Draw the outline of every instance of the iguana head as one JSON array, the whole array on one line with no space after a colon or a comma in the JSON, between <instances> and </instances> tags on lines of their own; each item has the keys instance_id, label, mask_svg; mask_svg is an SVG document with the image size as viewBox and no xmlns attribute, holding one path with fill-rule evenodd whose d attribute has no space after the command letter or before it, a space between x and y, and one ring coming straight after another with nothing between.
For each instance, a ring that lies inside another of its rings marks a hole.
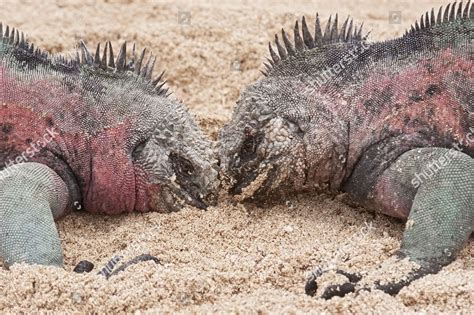
<instances>
[{"instance_id":1,"label":"iguana head","mask_svg":"<svg viewBox=\"0 0 474 315\"><path fill-rule=\"evenodd\" d=\"M112 149L112 156L118 160L111 165L117 170L121 170L119 174L107 172L108 165L97 166L97 172L105 174L96 178L105 178L111 188L114 184L109 182L116 177L118 183L129 176L134 178L129 187L122 185L115 190L120 191L134 190L129 199L134 198L133 208L137 211L174 211L186 204L202 208L214 203L218 184L217 161L214 156L213 145L202 132L191 115L183 104L167 95L168 90L163 88L162 75L151 81L154 59L151 54L145 64L145 49L138 58L133 47L132 58L128 63L125 57L127 44L123 44L115 64L105 66L107 49L101 61L96 55L89 79L94 80L99 76L103 96L93 102L108 110L100 122L100 134L104 134L105 139L101 142L104 149L109 147L110 139L117 140L119 146ZM88 53L83 45L82 50L87 60ZM86 82L89 75L85 74L82 79ZM83 71L88 71L85 63ZM96 68L104 67L102 72ZM113 195L113 190L106 194ZM116 70L109 71L109 67Z\"/></svg>"},{"instance_id":2,"label":"iguana head","mask_svg":"<svg viewBox=\"0 0 474 315\"><path fill-rule=\"evenodd\" d=\"M194 120L182 104L168 98L155 101L162 103L159 105L166 107L167 111L157 113L154 127L150 130L148 137L138 143L131 152L131 159L137 170L142 171L145 176L143 181L144 185L149 187L147 192L148 196L144 201L153 209L161 209L176 210L187 204L201 208L205 208L216 201L218 182L217 160L214 155L213 145L204 135L196 124ZM155 193L150 184L159 186L159 193Z\"/></svg>"},{"instance_id":3,"label":"iguana head","mask_svg":"<svg viewBox=\"0 0 474 315\"><path fill-rule=\"evenodd\" d=\"M339 185L344 164L341 160L345 158L345 142L347 138L347 129L342 120L334 114L342 102L320 87L316 79L317 72L331 66L343 56L342 52L353 46L360 47L362 27L353 29L352 21L348 18L340 29L337 25L337 15L333 24L330 19L323 36L318 16L316 20L316 33L312 36L303 17L302 34L297 21L294 32L294 46L290 41L284 31L282 31L284 46L280 44L278 36L275 36L278 53L269 44L271 57L266 65L265 77L256 82L244 91L234 110L231 122L225 126L220 135L220 161L223 172L230 182L230 192L242 200L251 199L262 201L274 194L280 195L315 187L328 186L332 188Z\"/></svg>"},{"instance_id":4,"label":"iguana head","mask_svg":"<svg viewBox=\"0 0 474 315\"><path fill-rule=\"evenodd\" d=\"M262 80L246 89L242 94L233 114L232 120L223 128L220 134L219 151L221 169L229 181L231 194L236 195L238 200L252 199L260 202L267 198L275 193L290 192L297 190L304 185L306 177L306 151L304 133L298 121L278 110L278 97L280 93L271 80Z\"/></svg>"}]
</instances>

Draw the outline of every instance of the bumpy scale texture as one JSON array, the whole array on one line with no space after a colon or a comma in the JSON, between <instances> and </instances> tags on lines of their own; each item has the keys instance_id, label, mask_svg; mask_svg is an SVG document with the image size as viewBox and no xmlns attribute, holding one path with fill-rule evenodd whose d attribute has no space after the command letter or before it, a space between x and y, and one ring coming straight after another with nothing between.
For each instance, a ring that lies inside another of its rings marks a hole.
<instances>
[{"instance_id":1,"label":"bumpy scale texture","mask_svg":"<svg viewBox=\"0 0 474 315\"><path fill-rule=\"evenodd\" d=\"M17 262L62 265L59 242L53 220L75 209L83 209L90 212L112 214L135 211L176 211L186 204L203 208L214 201L218 173L211 142L206 139L183 104L170 98L162 80L163 74L152 80L152 73L156 58L144 50L137 54L135 47L127 54L127 45L123 43L116 59L109 41L101 52L100 44L92 55L82 42L74 59L48 55L24 39L23 34L0 23L0 162L0 217L1 221L0 240L0 255L8 265ZM33 244L38 244L38 251L33 250Z\"/></svg>"},{"instance_id":2,"label":"bumpy scale texture","mask_svg":"<svg viewBox=\"0 0 474 315\"><path fill-rule=\"evenodd\" d=\"M402 37L383 42L369 43L360 26L356 28L349 17L340 28L337 15L328 21L324 31L317 15L314 33L309 31L305 17L294 29L293 44L283 29L281 39L275 35L276 50L270 43L270 53L263 78L244 90L233 114L232 120L220 133L220 156L222 169L229 181L230 191L239 200L263 202L297 192L323 189L335 192L344 191L369 208L389 215L408 220L403 242L398 256L408 257L418 265L401 280L381 287L388 293L395 294L405 285L425 274L435 272L453 260L473 230L474 220L474 83L473 62L474 8L469 1L466 5L454 3L438 10L428 12ZM348 277L350 281L342 286L332 287L322 295L326 298L354 291L358 277ZM314 294L316 273L307 288L308 293ZM389 261L396 269L399 259Z\"/></svg>"}]
</instances>

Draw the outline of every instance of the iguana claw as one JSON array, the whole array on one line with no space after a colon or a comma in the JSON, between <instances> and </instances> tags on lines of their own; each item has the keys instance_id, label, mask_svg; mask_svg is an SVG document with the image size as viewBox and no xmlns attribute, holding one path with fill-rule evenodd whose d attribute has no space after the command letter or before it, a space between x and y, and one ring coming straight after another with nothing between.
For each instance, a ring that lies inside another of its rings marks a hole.
<instances>
[{"instance_id":1,"label":"iguana claw","mask_svg":"<svg viewBox=\"0 0 474 315\"><path fill-rule=\"evenodd\" d=\"M326 288L321 297L325 299L330 299L335 296L342 297L349 293L355 292L356 285L362 278L359 274L351 273L341 270L334 271L338 274L344 275L349 281L341 285L331 285ZM317 292L318 286L316 281L320 276L329 271L329 270L322 271L319 267L315 272L313 272L307 281L305 288L306 295L314 296Z\"/></svg>"},{"instance_id":2,"label":"iguana claw","mask_svg":"<svg viewBox=\"0 0 474 315\"><path fill-rule=\"evenodd\" d=\"M384 262L375 269L368 273L363 278L360 274L347 272L342 270L335 270L335 273L346 277L347 281L340 284L326 286L320 297L327 300L336 296L343 297L349 293L356 293L363 291L381 290L385 293L393 296L398 294L403 288L409 285L414 281L419 279L429 274L436 274L441 270L442 265L432 262L415 262L409 259L406 255L399 251L393 256ZM310 275L305 287L306 294L312 296L316 295L318 288L317 280L324 274L333 270L322 270L319 268ZM399 272L396 276L390 275L390 271ZM390 280L383 280L389 276Z\"/></svg>"}]
</instances>

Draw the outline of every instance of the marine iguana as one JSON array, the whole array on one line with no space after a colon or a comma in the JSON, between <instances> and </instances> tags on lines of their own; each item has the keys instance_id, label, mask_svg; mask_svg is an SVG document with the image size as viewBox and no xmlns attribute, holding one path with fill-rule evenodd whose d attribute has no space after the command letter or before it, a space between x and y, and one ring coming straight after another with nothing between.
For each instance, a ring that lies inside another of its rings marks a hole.
<instances>
[{"instance_id":1,"label":"marine iguana","mask_svg":"<svg viewBox=\"0 0 474 315\"><path fill-rule=\"evenodd\" d=\"M327 298L342 296L359 288L378 288L393 295L414 280L430 273L435 273L454 260L474 230L474 78L473 65L474 8L469 1L465 6L455 2L435 13L434 9L424 14L404 36L388 41L369 43L361 27L356 27L349 17L339 28L337 14L332 22L330 17L323 32L318 14L314 33L310 32L303 16L300 28L297 20L294 30L294 45L283 29L281 39L275 34L276 51L269 43L270 54L263 77L242 92L230 122L221 130L219 152L222 171L228 179L231 193L240 201L261 202L299 192L320 189L347 193L367 207L388 215L407 220L402 243L398 253L382 264L384 270L399 270L399 277L387 280L373 272L373 281L360 286L360 276L338 270L349 279L343 284L327 286L325 290L317 290L316 279L322 272L311 275L305 292Z\"/></svg>"},{"instance_id":2,"label":"marine iguana","mask_svg":"<svg viewBox=\"0 0 474 315\"><path fill-rule=\"evenodd\" d=\"M151 79L156 57L143 51L137 55L134 44L131 58L127 56L127 42L122 45L115 59L111 43L107 42L102 52L99 43L95 53L90 53L83 41L72 58L49 54L39 49L25 39L23 33L0 24L0 162L0 256L7 266L21 262L35 264L63 266L63 258L59 236L53 221L78 208L94 213L115 214L137 211L175 211L185 204L203 208L213 202L218 183L217 163L210 140L206 138L182 103L170 97L162 73L155 79Z\"/></svg>"}]
</instances>

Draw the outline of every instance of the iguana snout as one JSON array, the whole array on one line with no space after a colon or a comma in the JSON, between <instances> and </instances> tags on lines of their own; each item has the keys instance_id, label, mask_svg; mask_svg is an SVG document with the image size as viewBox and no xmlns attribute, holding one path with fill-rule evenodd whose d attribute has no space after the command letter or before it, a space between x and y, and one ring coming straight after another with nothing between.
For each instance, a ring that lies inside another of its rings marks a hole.
<instances>
[{"instance_id":1,"label":"iguana snout","mask_svg":"<svg viewBox=\"0 0 474 315\"><path fill-rule=\"evenodd\" d=\"M186 204L200 208L204 208L215 203L219 185L217 163L212 144L203 134L187 111L177 105L174 110L170 111L161 119L157 123L154 129L147 139L143 141L133 150L132 157L135 165L142 170L148 184L160 187L147 189L148 197L148 204L142 206L161 211L176 211ZM172 99L167 102L173 103Z\"/></svg>"},{"instance_id":2,"label":"iguana snout","mask_svg":"<svg viewBox=\"0 0 474 315\"><path fill-rule=\"evenodd\" d=\"M220 137L220 151L221 167L223 172L229 181L230 188L229 192L239 200L245 200L250 199L263 201L270 195L284 191L293 191L295 187L304 186L305 178L305 149L303 139L303 134L298 125L291 121L273 114L267 115L253 115L245 109L249 107L240 102L240 109L244 110L244 115L236 115L233 119L222 131ZM281 189L286 187L291 189Z\"/></svg>"}]
</instances>

